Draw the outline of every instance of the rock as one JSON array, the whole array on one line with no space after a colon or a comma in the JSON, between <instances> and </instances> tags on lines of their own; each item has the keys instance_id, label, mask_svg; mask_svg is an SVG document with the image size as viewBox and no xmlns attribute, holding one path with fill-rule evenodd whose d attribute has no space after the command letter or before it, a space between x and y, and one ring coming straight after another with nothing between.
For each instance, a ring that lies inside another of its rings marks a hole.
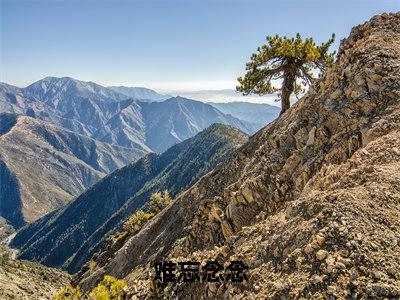
<instances>
[{"instance_id":1,"label":"rock","mask_svg":"<svg viewBox=\"0 0 400 300\"><path fill-rule=\"evenodd\" d=\"M316 238L316 242L317 242L319 246L322 246L323 245L325 241L325 237L321 235L317 235Z\"/></svg>"},{"instance_id":2,"label":"rock","mask_svg":"<svg viewBox=\"0 0 400 300\"><path fill-rule=\"evenodd\" d=\"M310 131L308 135L308 139L306 143L306 146L309 146L314 144L315 143L315 139L316 127L314 126Z\"/></svg>"},{"instance_id":3,"label":"rock","mask_svg":"<svg viewBox=\"0 0 400 300\"><path fill-rule=\"evenodd\" d=\"M333 101L334 100L338 99L343 93L343 91L339 89L335 91L330 95L330 97Z\"/></svg>"},{"instance_id":4,"label":"rock","mask_svg":"<svg viewBox=\"0 0 400 300\"><path fill-rule=\"evenodd\" d=\"M378 82L381 81L383 77L381 75L377 74L372 74L372 76L370 77L374 82Z\"/></svg>"},{"instance_id":5,"label":"rock","mask_svg":"<svg viewBox=\"0 0 400 300\"><path fill-rule=\"evenodd\" d=\"M242 191L242 194L245 199L250 203L254 200L252 191L246 186Z\"/></svg>"},{"instance_id":6,"label":"rock","mask_svg":"<svg viewBox=\"0 0 400 300\"><path fill-rule=\"evenodd\" d=\"M327 293L330 295L334 295L336 291L334 287L332 286L328 286L327 289Z\"/></svg>"},{"instance_id":7,"label":"rock","mask_svg":"<svg viewBox=\"0 0 400 300\"><path fill-rule=\"evenodd\" d=\"M314 249L313 248L311 244L309 244L305 247L304 251L307 255L308 254L312 253Z\"/></svg>"},{"instance_id":8,"label":"rock","mask_svg":"<svg viewBox=\"0 0 400 300\"><path fill-rule=\"evenodd\" d=\"M317 259L321 261L325 259L327 257L328 253L327 251L323 250L319 250L316 254Z\"/></svg>"}]
</instances>

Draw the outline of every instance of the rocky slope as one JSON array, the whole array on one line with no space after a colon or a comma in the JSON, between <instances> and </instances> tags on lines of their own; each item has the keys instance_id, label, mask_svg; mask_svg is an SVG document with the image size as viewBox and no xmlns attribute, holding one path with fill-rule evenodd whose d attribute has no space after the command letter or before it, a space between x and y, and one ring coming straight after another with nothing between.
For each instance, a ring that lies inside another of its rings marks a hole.
<instances>
[{"instance_id":1,"label":"rocky slope","mask_svg":"<svg viewBox=\"0 0 400 300\"><path fill-rule=\"evenodd\" d=\"M77 278L84 289L92 287L107 274L127 279L132 297L149 297L157 291L170 296L204 298L231 297L251 299L262 298L345 299L370 298L379 299L400 297L400 171L400 13L379 15L362 25L353 28L349 37L341 42L337 61L296 105L254 136L229 159L202 178L191 188L180 195L174 204L149 222L138 234L132 237L107 261L99 265L95 272L87 272ZM202 262L213 258L226 265L229 261L240 259L249 266L248 279L242 285L230 282L165 285L152 281L153 261L158 260L188 261L192 259Z\"/></svg>"},{"instance_id":2,"label":"rocky slope","mask_svg":"<svg viewBox=\"0 0 400 300\"><path fill-rule=\"evenodd\" d=\"M0 215L12 225L17 228L25 223L34 221L55 209L65 205L84 190L89 187L110 172L140 158L144 152L103 143L30 117L11 114L0 114Z\"/></svg>"},{"instance_id":3,"label":"rocky slope","mask_svg":"<svg viewBox=\"0 0 400 300\"><path fill-rule=\"evenodd\" d=\"M58 78L54 77L47 77L24 88L19 88L0 82L0 112L21 114L47 121L58 126L103 142L147 152L153 151L160 152L164 151L173 145L193 136L210 125L216 123L221 123L233 126L249 133L254 132L251 125L246 122L225 114L210 105L200 102L178 97L157 103L150 103L133 98L113 90L91 82L86 82L67 77Z\"/></svg>"},{"instance_id":4,"label":"rocky slope","mask_svg":"<svg viewBox=\"0 0 400 300\"><path fill-rule=\"evenodd\" d=\"M56 292L58 291L66 285L70 279L68 274L59 270L45 267L39 264L26 261L14 260L9 257L10 254L6 247L0 245L0 299L6 300L25 299L52 299Z\"/></svg>"},{"instance_id":5,"label":"rocky slope","mask_svg":"<svg viewBox=\"0 0 400 300\"><path fill-rule=\"evenodd\" d=\"M48 266L63 267L72 272L77 271L91 256L108 232L116 231L122 221L147 202L153 192L169 189L173 196L186 189L228 156L247 140L247 135L238 130L225 125L213 125L194 137L172 147L161 155L150 153L138 161L112 173L81 195L72 203L58 212L53 213L20 230L12 242L12 246L21 248L20 258L38 261Z\"/></svg>"}]
</instances>

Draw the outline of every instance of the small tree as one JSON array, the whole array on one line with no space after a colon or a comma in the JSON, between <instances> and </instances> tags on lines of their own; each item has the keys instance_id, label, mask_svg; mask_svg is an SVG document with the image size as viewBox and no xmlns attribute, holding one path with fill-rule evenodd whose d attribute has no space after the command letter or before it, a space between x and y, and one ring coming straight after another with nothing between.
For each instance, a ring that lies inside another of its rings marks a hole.
<instances>
[{"instance_id":1,"label":"small tree","mask_svg":"<svg viewBox=\"0 0 400 300\"><path fill-rule=\"evenodd\" d=\"M166 190L162 193L158 191L152 194L150 198L150 200L147 205L148 211L150 213L155 215L166 207L171 205L173 201L173 200L170 196L168 190Z\"/></svg>"},{"instance_id":2,"label":"small tree","mask_svg":"<svg viewBox=\"0 0 400 300\"><path fill-rule=\"evenodd\" d=\"M123 229L127 231L132 235L136 234L143 226L145 222L154 216L153 214L146 213L142 210L138 210L126 220L123 224Z\"/></svg>"},{"instance_id":3,"label":"small tree","mask_svg":"<svg viewBox=\"0 0 400 300\"><path fill-rule=\"evenodd\" d=\"M141 209L137 211L128 218L123 224L123 229L131 235L133 235L140 231L140 230L148 220L149 220L166 207L171 205L173 201L169 194L168 189L163 192L156 192L152 194L145 210Z\"/></svg>"},{"instance_id":4,"label":"small tree","mask_svg":"<svg viewBox=\"0 0 400 300\"><path fill-rule=\"evenodd\" d=\"M261 95L278 92L281 99L281 114L287 110L290 106L290 97L292 93L299 94L305 91L306 86L311 84L315 78L311 75L313 70L320 70L319 77L324 70L333 63L335 52L328 54L328 50L335 38L335 34L326 42L317 47L312 38L302 39L298 32L295 38L291 38L275 36L267 36L267 43L257 49L257 53L252 54L251 59L246 65L247 72L244 77L238 77L239 84L236 89L246 95L253 93ZM272 82L276 80L283 80L281 88L274 87Z\"/></svg>"}]
</instances>

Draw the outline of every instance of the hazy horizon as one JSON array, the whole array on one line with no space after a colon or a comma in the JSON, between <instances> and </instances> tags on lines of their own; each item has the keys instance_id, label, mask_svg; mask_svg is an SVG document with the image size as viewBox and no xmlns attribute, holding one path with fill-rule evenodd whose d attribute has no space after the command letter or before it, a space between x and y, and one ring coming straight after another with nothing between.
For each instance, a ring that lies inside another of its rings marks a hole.
<instances>
[{"instance_id":1,"label":"hazy horizon","mask_svg":"<svg viewBox=\"0 0 400 300\"><path fill-rule=\"evenodd\" d=\"M16 1L0 0L1 25L0 68L0 81L22 87L48 76L62 77L67 76L84 81L92 81L104 86L132 86L149 88L163 93L171 91L189 93L207 90L235 89L237 77L244 74L245 64L258 47L265 42L265 36L278 34L292 36L298 31L305 37L311 36L319 43L327 40L334 31L337 38L332 50L336 50L341 39L348 35L352 27L370 19L373 15L387 11L397 11L400 5L398 1L305 1L301 6L293 5L296 1L138 1L95 2L91 1ZM246 101L256 101L269 98L254 96L240 98Z\"/></svg>"}]
</instances>

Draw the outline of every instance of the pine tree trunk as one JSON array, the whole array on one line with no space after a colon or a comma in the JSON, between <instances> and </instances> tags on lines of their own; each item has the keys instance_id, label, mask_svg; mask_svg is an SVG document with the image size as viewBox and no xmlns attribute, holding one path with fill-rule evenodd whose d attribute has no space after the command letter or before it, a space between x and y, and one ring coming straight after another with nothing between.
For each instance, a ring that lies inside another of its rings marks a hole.
<instances>
[{"instance_id":1,"label":"pine tree trunk","mask_svg":"<svg viewBox=\"0 0 400 300\"><path fill-rule=\"evenodd\" d=\"M290 97L294 90L295 78L296 71L295 67L288 67L284 72L284 78L282 87L281 106L281 113L279 114L282 114L287 110L290 108Z\"/></svg>"}]
</instances>

